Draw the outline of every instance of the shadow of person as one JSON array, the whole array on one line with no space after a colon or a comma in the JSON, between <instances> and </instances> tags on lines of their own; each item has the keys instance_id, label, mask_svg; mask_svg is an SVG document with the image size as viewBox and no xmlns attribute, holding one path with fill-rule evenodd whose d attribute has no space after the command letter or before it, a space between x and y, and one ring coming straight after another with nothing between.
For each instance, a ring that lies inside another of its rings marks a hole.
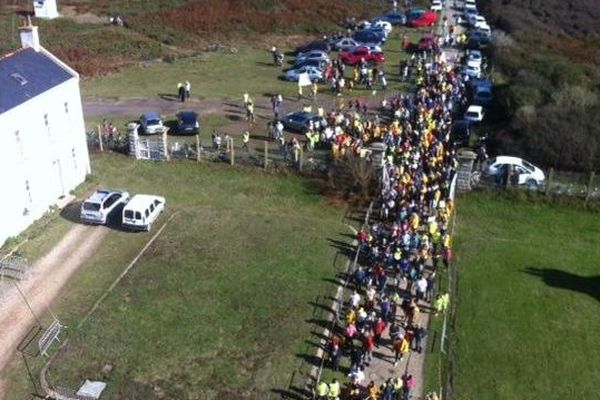
<instances>
[{"instance_id":1,"label":"shadow of person","mask_svg":"<svg viewBox=\"0 0 600 400\"><path fill-rule=\"evenodd\" d=\"M582 276L565 271L553 268L537 268L532 267L526 268L523 272L541 278L545 284L552 287L574 291L586 294L600 301L600 275L592 276Z\"/></svg>"}]
</instances>

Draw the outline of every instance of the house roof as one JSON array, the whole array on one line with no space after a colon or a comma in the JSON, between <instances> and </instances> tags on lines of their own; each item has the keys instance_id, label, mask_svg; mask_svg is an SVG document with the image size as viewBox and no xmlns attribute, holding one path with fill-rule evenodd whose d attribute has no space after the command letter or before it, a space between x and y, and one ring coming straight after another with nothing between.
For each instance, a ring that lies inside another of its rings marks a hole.
<instances>
[{"instance_id":1,"label":"house roof","mask_svg":"<svg viewBox=\"0 0 600 400\"><path fill-rule=\"evenodd\" d=\"M13 108L70 79L76 77L73 74L42 49L37 52L31 48L23 48L0 58L0 114L1 114Z\"/></svg>"}]
</instances>

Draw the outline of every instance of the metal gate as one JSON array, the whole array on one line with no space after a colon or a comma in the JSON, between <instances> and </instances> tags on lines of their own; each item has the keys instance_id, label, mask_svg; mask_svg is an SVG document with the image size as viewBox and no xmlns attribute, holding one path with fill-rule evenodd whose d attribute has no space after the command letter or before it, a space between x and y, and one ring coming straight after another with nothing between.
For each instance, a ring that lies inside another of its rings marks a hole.
<instances>
[{"instance_id":1,"label":"metal gate","mask_svg":"<svg viewBox=\"0 0 600 400\"><path fill-rule=\"evenodd\" d=\"M138 159L157 160L164 160L164 153L162 140L158 139L140 138L138 140Z\"/></svg>"}]
</instances>

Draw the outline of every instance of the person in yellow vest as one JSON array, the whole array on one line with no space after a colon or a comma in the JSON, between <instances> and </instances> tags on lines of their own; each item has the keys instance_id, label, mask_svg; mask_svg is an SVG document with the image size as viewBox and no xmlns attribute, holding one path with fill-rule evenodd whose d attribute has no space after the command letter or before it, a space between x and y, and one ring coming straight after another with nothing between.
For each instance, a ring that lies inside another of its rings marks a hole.
<instances>
[{"instance_id":1,"label":"person in yellow vest","mask_svg":"<svg viewBox=\"0 0 600 400\"><path fill-rule=\"evenodd\" d=\"M317 400L327 400L327 398L329 391L329 385L326 383L322 381L323 382L319 382L316 388L316 396Z\"/></svg>"},{"instance_id":2,"label":"person in yellow vest","mask_svg":"<svg viewBox=\"0 0 600 400\"><path fill-rule=\"evenodd\" d=\"M340 384L335 377L329 385L328 399L331 400L339 400L339 398L341 391Z\"/></svg>"},{"instance_id":3,"label":"person in yellow vest","mask_svg":"<svg viewBox=\"0 0 600 400\"><path fill-rule=\"evenodd\" d=\"M250 133L249 131L245 131L243 135L243 144L242 148L247 151L249 151L249 147Z\"/></svg>"}]
</instances>

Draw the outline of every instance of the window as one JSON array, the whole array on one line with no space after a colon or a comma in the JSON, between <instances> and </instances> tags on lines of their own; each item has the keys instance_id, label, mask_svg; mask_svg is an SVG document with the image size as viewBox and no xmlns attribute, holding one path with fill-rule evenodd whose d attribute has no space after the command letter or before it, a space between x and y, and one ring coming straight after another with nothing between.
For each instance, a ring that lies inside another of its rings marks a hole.
<instances>
[{"instance_id":1,"label":"window","mask_svg":"<svg viewBox=\"0 0 600 400\"><path fill-rule=\"evenodd\" d=\"M142 217L140 212L138 211L139 212L135 212L135 219L137 220L141 220Z\"/></svg>"},{"instance_id":2,"label":"window","mask_svg":"<svg viewBox=\"0 0 600 400\"><path fill-rule=\"evenodd\" d=\"M25 183L25 187L28 198L30 205L32 202L32 197L29 182L29 180L26 180Z\"/></svg>"},{"instance_id":3,"label":"window","mask_svg":"<svg viewBox=\"0 0 600 400\"><path fill-rule=\"evenodd\" d=\"M18 152L21 158L24 159L25 157L25 155L23 143L21 139L20 132L19 130L15 131L15 139L17 147Z\"/></svg>"},{"instance_id":4,"label":"window","mask_svg":"<svg viewBox=\"0 0 600 400\"><path fill-rule=\"evenodd\" d=\"M150 204L150 212L153 212L155 208L154 205L155 204Z\"/></svg>"},{"instance_id":5,"label":"window","mask_svg":"<svg viewBox=\"0 0 600 400\"><path fill-rule=\"evenodd\" d=\"M77 160L75 149L76 148L72 148L72 154L75 171L76 170L78 169Z\"/></svg>"},{"instance_id":6,"label":"window","mask_svg":"<svg viewBox=\"0 0 600 400\"><path fill-rule=\"evenodd\" d=\"M130 219L132 219L134 216L134 212L131 210L125 210L124 217Z\"/></svg>"},{"instance_id":7,"label":"window","mask_svg":"<svg viewBox=\"0 0 600 400\"><path fill-rule=\"evenodd\" d=\"M149 217L149 213L150 214L148 209L146 209L145 212L145 216L148 217Z\"/></svg>"}]
</instances>

